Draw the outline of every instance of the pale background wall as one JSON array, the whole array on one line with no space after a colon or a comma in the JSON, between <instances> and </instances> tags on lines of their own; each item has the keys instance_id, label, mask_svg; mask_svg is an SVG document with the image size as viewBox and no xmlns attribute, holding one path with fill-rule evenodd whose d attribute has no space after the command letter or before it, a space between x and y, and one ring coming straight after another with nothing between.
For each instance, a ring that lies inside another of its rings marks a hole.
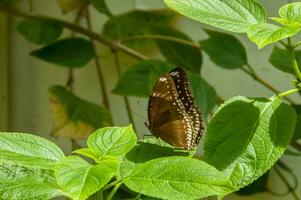
<instances>
[{"instance_id":1,"label":"pale background wall","mask_svg":"<svg viewBox=\"0 0 301 200\"><path fill-rule=\"evenodd\" d=\"M57 67L29 56L29 52L37 47L29 43L16 32L15 25L19 19L12 17L7 17L0 13L0 131L8 130L13 131L34 133L49 138L49 134L52 126L49 106L47 96L47 88L55 84L65 84L67 77L67 70L64 68ZM273 94L258 83L253 81L250 77L239 70L224 70L217 67L209 61L208 57L204 54L204 64L202 69L202 73L208 82L215 87L219 95L229 98L235 95L256 96L270 97ZM271 51L270 47L258 51L255 45L248 41L244 35L237 35L247 48L249 61L261 77L265 78L267 81L280 90L285 91L291 87L290 82L291 76L283 73L273 68L267 61L268 56ZM95 67L93 61L89 65L81 69L76 70L75 75L76 82L75 89L76 94L95 103L101 103L101 97L99 85L96 75ZM107 0L110 9L116 14L136 8L161 8L164 6L161 0ZM107 48L99 44L100 55L104 58L103 62L105 76L108 91L112 90L117 80L116 71L112 61L112 56ZM71 20L75 17L71 14L63 16L60 11L55 1L41 0L33 0L34 6L34 11L38 13L62 18ZM125 125L129 123L126 114L122 98L119 96L112 94L109 96L113 113L113 119L116 125ZM207 37L202 31L202 26L198 23L185 19L178 21L180 28L190 35L196 41ZM276 16L278 8L287 1L284 0L259 0L268 10L269 16ZM146 108L147 100L142 98L130 98L134 111L139 114L146 117ZM236 196L231 196L227 199L265 199L269 200L274 199L293 199L290 195L285 197L275 197L269 194L261 194L243 198ZM94 31L99 32L106 18L94 11L92 15ZM301 181L301 159L295 158L286 158L288 164L298 173L299 181ZM271 180L271 186L273 190L279 191L285 191L283 184L279 183L277 176L273 175ZM135 116L135 123L138 128L140 135L144 135L146 131L143 120ZM50 138L66 150L66 152L70 152L70 145L69 141ZM122 60L122 64L126 67L132 60L127 58ZM300 102L300 97L296 96L291 96L295 101ZM28 9L28 5L24 3L22 9ZM301 190L299 186L297 192L301 197ZM70 33L66 30L64 34L68 35ZM8 92L9 94L9 105L7 100ZM7 110L9 110L9 117L7 117Z\"/></svg>"}]
</instances>

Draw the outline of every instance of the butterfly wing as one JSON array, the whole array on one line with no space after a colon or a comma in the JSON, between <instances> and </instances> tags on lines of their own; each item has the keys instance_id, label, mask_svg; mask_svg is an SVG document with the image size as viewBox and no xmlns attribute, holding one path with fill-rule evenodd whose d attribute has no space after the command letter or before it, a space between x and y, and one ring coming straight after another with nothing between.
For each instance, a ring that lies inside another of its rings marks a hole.
<instances>
[{"instance_id":1,"label":"butterfly wing","mask_svg":"<svg viewBox=\"0 0 301 200\"><path fill-rule=\"evenodd\" d=\"M192 122L193 130L192 136L192 140L190 145L193 146L197 145L202 135L203 129L204 131L203 119L201 114L197 107L195 106L193 96L192 98L191 92L189 88L189 84L187 76L187 74L183 68L182 67L178 67L174 69L169 73L173 80L177 91L179 100L180 100L185 108L185 110Z\"/></svg>"},{"instance_id":2,"label":"butterfly wing","mask_svg":"<svg viewBox=\"0 0 301 200\"><path fill-rule=\"evenodd\" d=\"M156 82L152 93L149 99L148 108L148 117L150 125L151 132L157 137L159 137L168 143L174 146L184 147L184 148L188 149L192 148L190 144L192 140L192 136L193 128L191 119L185 111L185 108L183 104L179 99L179 96L176 87L172 78L169 74L163 74Z\"/></svg>"}]
</instances>

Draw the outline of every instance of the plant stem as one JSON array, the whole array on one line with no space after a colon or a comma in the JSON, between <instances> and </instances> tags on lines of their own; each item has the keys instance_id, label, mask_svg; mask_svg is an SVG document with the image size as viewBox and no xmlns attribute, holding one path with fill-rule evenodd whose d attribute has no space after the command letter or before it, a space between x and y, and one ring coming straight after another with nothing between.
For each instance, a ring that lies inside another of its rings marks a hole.
<instances>
[{"instance_id":1,"label":"plant stem","mask_svg":"<svg viewBox=\"0 0 301 200\"><path fill-rule=\"evenodd\" d=\"M293 88L295 89L291 89L285 92L281 93L276 96L278 96L282 98L283 98L291 94L298 92L300 90L297 88Z\"/></svg>"},{"instance_id":2,"label":"plant stem","mask_svg":"<svg viewBox=\"0 0 301 200\"><path fill-rule=\"evenodd\" d=\"M51 20L57 23L58 23L64 27L82 34L87 36L108 46L112 49L117 50L119 50L135 58L142 60L145 60L149 58L140 53L118 42L114 41L96 33L66 21L51 17L40 15L35 15L27 13L24 12L14 8L8 7L1 7L0 5L0 11L10 14L13 14L22 17L31 19L44 20ZM251 76L257 81L275 93L280 92L262 79L248 70L241 68L244 72ZM185 41L186 46L187 45L193 46L196 48L200 48L200 47L192 42ZM286 97L283 97L291 103L294 104L294 102ZM172 39L173 41L177 41L178 40ZM163 39L161 36L160 37Z\"/></svg>"},{"instance_id":3,"label":"plant stem","mask_svg":"<svg viewBox=\"0 0 301 200\"><path fill-rule=\"evenodd\" d=\"M96 68L97 74L99 81L102 95L103 99L103 104L110 113L110 104L108 98L108 94L106 89L106 85L104 80L104 76L102 70L102 66L100 60L96 55L97 55L97 51L95 43L92 37L90 37L90 41L95 55L94 59ZM90 15L89 9L86 5L85 8L87 26L88 30L92 32L92 27Z\"/></svg>"},{"instance_id":4,"label":"plant stem","mask_svg":"<svg viewBox=\"0 0 301 200\"><path fill-rule=\"evenodd\" d=\"M29 7L29 11L32 12L33 10L33 1L32 0L28 0Z\"/></svg>"},{"instance_id":5,"label":"plant stem","mask_svg":"<svg viewBox=\"0 0 301 200\"><path fill-rule=\"evenodd\" d=\"M298 142L294 141L290 143L292 144L291 145L296 149L299 151L301 151L301 146Z\"/></svg>"},{"instance_id":6,"label":"plant stem","mask_svg":"<svg viewBox=\"0 0 301 200\"><path fill-rule=\"evenodd\" d=\"M281 92L272 86L264 80L260 78L249 64L245 65L247 66L249 70L242 68L241 68L245 73L249 75L255 80L260 83L267 88L272 91L276 94L282 93ZM292 104L297 104L294 101L289 98L285 96L283 98L285 99ZM250 70L251 69L253 70Z\"/></svg>"},{"instance_id":7,"label":"plant stem","mask_svg":"<svg viewBox=\"0 0 301 200\"><path fill-rule=\"evenodd\" d=\"M299 68L298 65L295 54L295 50L293 44L292 46L291 40L292 39L288 38L288 44L287 49L291 55L292 59L292 62L296 77L297 77L298 81L301 81L301 73Z\"/></svg>"},{"instance_id":8,"label":"plant stem","mask_svg":"<svg viewBox=\"0 0 301 200\"><path fill-rule=\"evenodd\" d=\"M170 36L160 35L150 34L146 34L144 35L140 35L126 38L121 40L121 43L127 42L132 40L149 39L153 39L166 40L171 41L182 44L189 46L191 46L195 48L200 48L200 46L190 41L174 37Z\"/></svg>"},{"instance_id":9,"label":"plant stem","mask_svg":"<svg viewBox=\"0 0 301 200\"><path fill-rule=\"evenodd\" d=\"M103 191L116 185L122 182L120 181L122 180L117 180L115 181L114 181L106 185L102 188Z\"/></svg>"},{"instance_id":10,"label":"plant stem","mask_svg":"<svg viewBox=\"0 0 301 200\"><path fill-rule=\"evenodd\" d=\"M116 184L106 199L107 200L111 200L117 191L119 187L120 187L122 183L117 183L119 184Z\"/></svg>"},{"instance_id":11,"label":"plant stem","mask_svg":"<svg viewBox=\"0 0 301 200\"><path fill-rule=\"evenodd\" d=\"M133 129L136 130L131 109L131 106L129 100L127 96L123 96L127 112L130 123L133 125ZM114 59L116 68L117 69L117 73L120 78L121 75L121 69L120 62L119 58L118 53L116 50L112 49Z\"/></svg>"},{"instance_id":12,"label":"plant stem","mask_svg":"<svg viewBox=\"0 0 301 200\"><path fill-rule=\"evenodd\" d=\"M298 200L299 200L299 198L295 191L294 190L290 185L288 181L287 181L285 177L278 168L278 167L275 166L273 169L274 169L284 183L292 194L295 199Z\"/></svg>"},{"instance_id":13,"label":"plant stem","mask_svg":"<svg viewBox=\"0 0 301 200\"><path fill-rule=\"evenodd\" d=\"M74 70L71 68L69 68L68 71L68 76L66 84L66 86L73 94L74 84ZM82 16L82 7L80 7L77 12L74 22L74 23L76 26L79 22ZM71 141L72 150L75 150L80 148L80 146L75 139L70 139ZM76 33L75 31L71 31L70 36L73 37L77 34Z\"/></svg>"},{"instance_id":14,"label":"plant stem","mask_svg":"<svg viewBox=\"0 0 301 200\"><path fill-rule=\"evenodd\" d=\"M66 28L74 31L92 38L110 47L111 48L117 49L135 58L140 59L147 59L147 57L134 50L123 45L118 42L114 41L103 36L97 33L89 31L87 29L69 22L52 17L46 16L27 13L24 12L15 8L3 6L0 6L0 11L6 13L30 19L43 20L50 20L57 23Z\"/></svg>"}]
</instances>

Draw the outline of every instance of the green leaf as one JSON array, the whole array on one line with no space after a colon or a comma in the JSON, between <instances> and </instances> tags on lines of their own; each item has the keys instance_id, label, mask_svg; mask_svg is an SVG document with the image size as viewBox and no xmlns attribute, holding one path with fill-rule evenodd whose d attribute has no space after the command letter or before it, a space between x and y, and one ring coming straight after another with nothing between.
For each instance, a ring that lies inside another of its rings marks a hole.
<instances>
[{"instance_id":1,"label":"green leaf","mask_svg":"<svg viewBox=\"0 0 301 200\"><path fill-rule=\"evenodd\" d=\"M263 23L261 24L256 24L248 27L247 35L252 42L256 43L259 49L263 48L264 47L269 44L277 42L281 40L292 36L296 34L301 30L298 26L291 26L281 27L273 24Z\"/></svg>"},{"instance_id":2,"label":"green leaf","mask_svg":"<svg viewBox=\"0 0 301 200\"><path fill-rule=\"evenodd\" d=\"M244 47L238 39L231 35L223 33L210 30L205 30L208 35L210 36L209 39L201 41L200 42L202 48L209 56L212 61L218 66L228 69L234 69L243 67L243 65L247 64L247 55Z\"/></svg>"},{"instance_id":3,"label":"green leaf","mask_svg":"<svg viewBox=\"0 0 301 200\"><path fill-rule=\"evenodd\" d=\"M240 195L250 195L263 192L267 192L269 191L268 187L269 171L263 175L259 178L249 185L243 188L242 187L239 191L235 192Z\"/></svg>"},{"instance_id":4,"label":"green leaf","mask_svg":"<svg viewBox=\"0 0 301 200\"><path fill-rule=\"evenodd\" d=\"M57 0L58 3L60 8L64 15L65 14L79 9L86 4L86 0Z\"/></svg>"},{"instance_id":5,"label":"green leaf","mask_svg":"<svg viewBox=\"0 0 301 200\"><path fill-rule=\"evenodd\" d=\"M196 148L189 151L181 149L176 149L172 146L163 141L158 139L153 136L154 137L148 137L139 142L131 151L127 153L120 167L120 175L121 177L125 177L129 175L135 168L138 164L141 164L146 162L147 161L152 160L157 158L173 156L187 156L191 157L195 154L196 150Z\"/></svg>"},{"instance_id":6,"label":"green leaf","mask_svg":"<svg viewBox=\"0 0 301 200\"><path fill-rule=\"evenodd\" d=\"M112 39L119 40L128 39L134 37L143 35L150 34L153 26L162 25L169 25L174 21L175 17L175 13L165 9L160 10L152 10L148 11L144 10L136 10L112 17L106 22L103 28L103 35L104 35ZM143 39L144 40L140 40L124 41L123 43L131 47L144 47L150 45L152 41Z\"/></svg>"},{"instance_id":7,"label":"green leaf","mask_svg":"<svg viewBox=\"0 0 301 200\"><path fill-rule=\"evenodd\" d=\"M290 3L283 6L279 9L279 16L284 19L291 23L293 22L297 22L301 23L301 4L300 2L296 2L294 3Z\"/></svg>"},{"instance_id":8,"label":"green leaf","mask_svg":"<svg viewBox=\"0 0 301 200\"><path fill-rule=\"evenodd\" d=\"M73 68L79 68L84 66L95 56L94 51L91 44L88 40L81 38L67 38L69 39L64 39L57 41L54 43L37 50L31 52L31 55L50 63L60 66L64 67Z\"/></svg>"},{"instance_id":9,"label":"green leaf","mask_svg":"<svg viewBox=\"0 0 301 200\"><path fill-rule=\"evenodd\" d=\"M198 107L201 111L203 115L204 116L208 116L216 105L217 103L217 95L215 89L205 80L200 76L196 74L192 73L190 73L188 77L189 77L190 86L193 94L194 100Z\"/></svg>"},{"instance_id":10,"label":"green leaf","mask_svg":"<svg viewBox=\"0 0 301 200\"><path fill-rule=\"evenodd\" d=\"M212 119L208 127L204 146L205 152L204 156L206 161L229 176L232 182L236 185L237 189L246 186L264 174L267 170L271 168L280 157L289 143L291 139L296 121L296 115L294 109L286 104L281 103L280 99L273 97L271 100L267 99L251 99L244 97L234 97L223 104L216 113Z\"/></svg>"},{"instance_id":11,"label":"green leaf","mask_svg":"<svg viewBox=\"0 0 301 200\"><path fill-rule=\"evenodd\" d=\"M95 130L101 127L107 126L111 125L111 118L109 113L105 108L93 103L87 101L76 96L70 92L65 88L61 86L53 86L49 88L49 99L54 121L54 126L53 135L55 136L71 138L76 139L81 139L85 138Z\"/></svg>"},{"instance_id":12,"label":"green leaf","mask_svg":"<svg viewBox=\"0 0 301 200\"><path fill-rule=\"evenodd\" d=\"M167 6L171 8L185 16L195 20L199 22L213 26L224 30L241 33L247 32L247 27L253 24L264 23L266 20L266 14L264 8L255 0L184 0L186 1L178 0L164 0Z\"/></svg>"},{"instance_id":13,"label":"green leaf","mask_svg":"<svg viewBox=\"0 0 301 200\"><path fill-rule=\"evenodd\" d=\"M80 155L82 155L95 161L96 162L100 161L102 159L103 155L102 153L94 149L90 148L81 148L83 149L78 149L72 152Z\"/></svg>"},{"instance_id":14,"label":"green leaf","mask_svg":"<svg viewBox=\"0 0 301 200\"><path fill-rule=\"evenodd\" d=\"M216 195L221 196L228 193L233 189L227 177L213 167L202 161L190 158L182 157L169 157L165 158L161 158L149 161L137 166L131 174L127 177L123 178L124 184L132 190L149 196L166 199L198 199L205 197Z\"/></svg>"},{"instance_id":15,"label":"green leaf","mask_svg":"<svg viewBox=\"0 0 301 200\"><path fill-rule=\"evenodd\" d=\"M4 6L12 4L17 2L21 0L0 0L0 6L4 5Z\"/></svg>"},{"instance_id":16,"label":"green leaf","mask_svg":"<svg viewBox=\"0 0 301 200\"><path fill-rule=\"evenodd\" d=\"M112 14L107 5L105 1L106 0L89 0L89 1L97 11L106 15L109 17L113 16L112 15Z\"/></svg>"},{"instance_id":17,"label":"green leaf","mask_svg":"<svg viewBox=\"0 0 301 200\"><path fill-rule=\"evenodd\" d=\"M53 21L49 20L24 20L19 23L18 22L17 28L20 34L24 36L28 41L38 44L47 44L53 42L62 34L63 28L61 25Z\"/></svg>"},{"instance_id":18,"label":"green leaf","mask_svg":"<svg viewBox=\"0 0 301 200\"><path fill-rule=\"evenodd\" d=\"M135 146L137 139L136 135L131 125L130 125L126 127L108 127L100 129L95 132L88 137L87 143L88 147L98 151L103 155L107 155L116 156L124 155L128 152Z\"/></svg>"},{"instance_id":19,"label":"green leaf","mask_svg":"<svg viewBox=\"0 0 301 200\"><path fill-rule=\"evenodd\" d=\"M189 70L194 72L199 73L201 68L202 62L202 56L200 50L198 48L185 44L168 40L156 39L156 43L159 48L160 52L164 55L165 58L176 66L181 66ZM192 39L189 36L182 32L178 30L165 26L158 26L152 29L152 34L166 36L180 39L192 43Z\"/></svg>"},{"instance_id":20,"label":"green leaf","mask_svg":"<svg viewBox=\"0 0 301 200\"><path fill-rule=\"evenodd\" d=\"M290 73L294 75L295 75L295 72L293 67L291 54L285 49L283 49L277 46L274 46L273 50L270 56L269 61L273 66L280 70L284 72ZM300 65L301 67L301 50L295 50L295 56L299 67Z\"/></svg>"},{"instance_id":21,"label":"green leaf","mask_svg":"<svg viewBox=\"0 0 301 200\"><path fill-rule=\"evenodd\" d=\"M22 133L3 133L3 131L0 135L0 163L9 163L24 166L36 168L51 169L56 163L64 158L64 154L58 146L51 142L43 138L33 135Z\"/></svg>"},{"instance_id":22,"label":"green leaf","mask_svg":"<svg viewBox=\"0 0 301 200\"><path fill-rule=\"evenodd\" d=\"M301 139L301 105L294 105L293 107L295 110L297 114L297 120L294 133L293 135L293 139L294 141L297 140Z\"/></svg>"},{"instance_id":23,"label":"green leaf","mask_svg":"<svg viewBox=\"0 0 301 200\"><path fill-rule=\"evenodd\" d=\"M96 165L92 165L80 158L75 156L69 156L64 159L61 163L57 165L55 172L55 177L56 175L57 182L65 193L70 197L75 200L84 200L94 193L100 189L113 178L119 166L119 162L116 160L115 162L111 161L104 161Z\"/></svg>"},{"instance_id":24,"label":"green leaf","mask_svg":"<svg viewBox=\"0 0 301 200\"><path fill-rule=\"evenodd\" d=\"M127 95L143 97L148 97L156 80L158 77L158 73L155 74L157 75L151 75L153 71L158 71L162 69L164 69L164 72L167 72L173 68L173 65L165 61L159 60L145 60L147 61L142 61L130 67L127 71L123 73L119 79L117 84L113 90L114 93L121 95ZM161 75L161 71L159 71L159 76ZM147 89L145 88L148 87Z\"/></svg>"},{"instance_id":25,"label":"green leaf","mask_svg":"<svg viewBox=\"0 0 301 200\"><path fill-rule=\"evenodd\" d=\"M15 165L0 163L0 198L4 200L19 199L25 200L40 199L51 199L55 197L63 194L59 189L58 185L56 183L53 172L51 171L41 169L27 168Z\"/></svg>"}]
</instances>

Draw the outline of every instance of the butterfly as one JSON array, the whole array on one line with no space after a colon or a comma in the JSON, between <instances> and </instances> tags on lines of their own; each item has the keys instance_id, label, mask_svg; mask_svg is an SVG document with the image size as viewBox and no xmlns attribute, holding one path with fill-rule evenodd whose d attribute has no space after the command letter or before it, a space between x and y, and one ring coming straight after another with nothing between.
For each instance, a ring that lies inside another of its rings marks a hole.
<instances>
[{"instance_id":1,"label":"butterfly","mask_svg":"<svg viewBox=\"0 0 301 200\"><path fill-rule=\"evenodd\" d=\"M189 88L189 84L186 71L181 67L177 67L171 71L160 76L154 86L148 101L148 118L149 122L148 127L153 135L160 138L171 145L189 150L198 144L204 129L204 125L202 115L195 104Z\"/></svg>"}]
</instances>

